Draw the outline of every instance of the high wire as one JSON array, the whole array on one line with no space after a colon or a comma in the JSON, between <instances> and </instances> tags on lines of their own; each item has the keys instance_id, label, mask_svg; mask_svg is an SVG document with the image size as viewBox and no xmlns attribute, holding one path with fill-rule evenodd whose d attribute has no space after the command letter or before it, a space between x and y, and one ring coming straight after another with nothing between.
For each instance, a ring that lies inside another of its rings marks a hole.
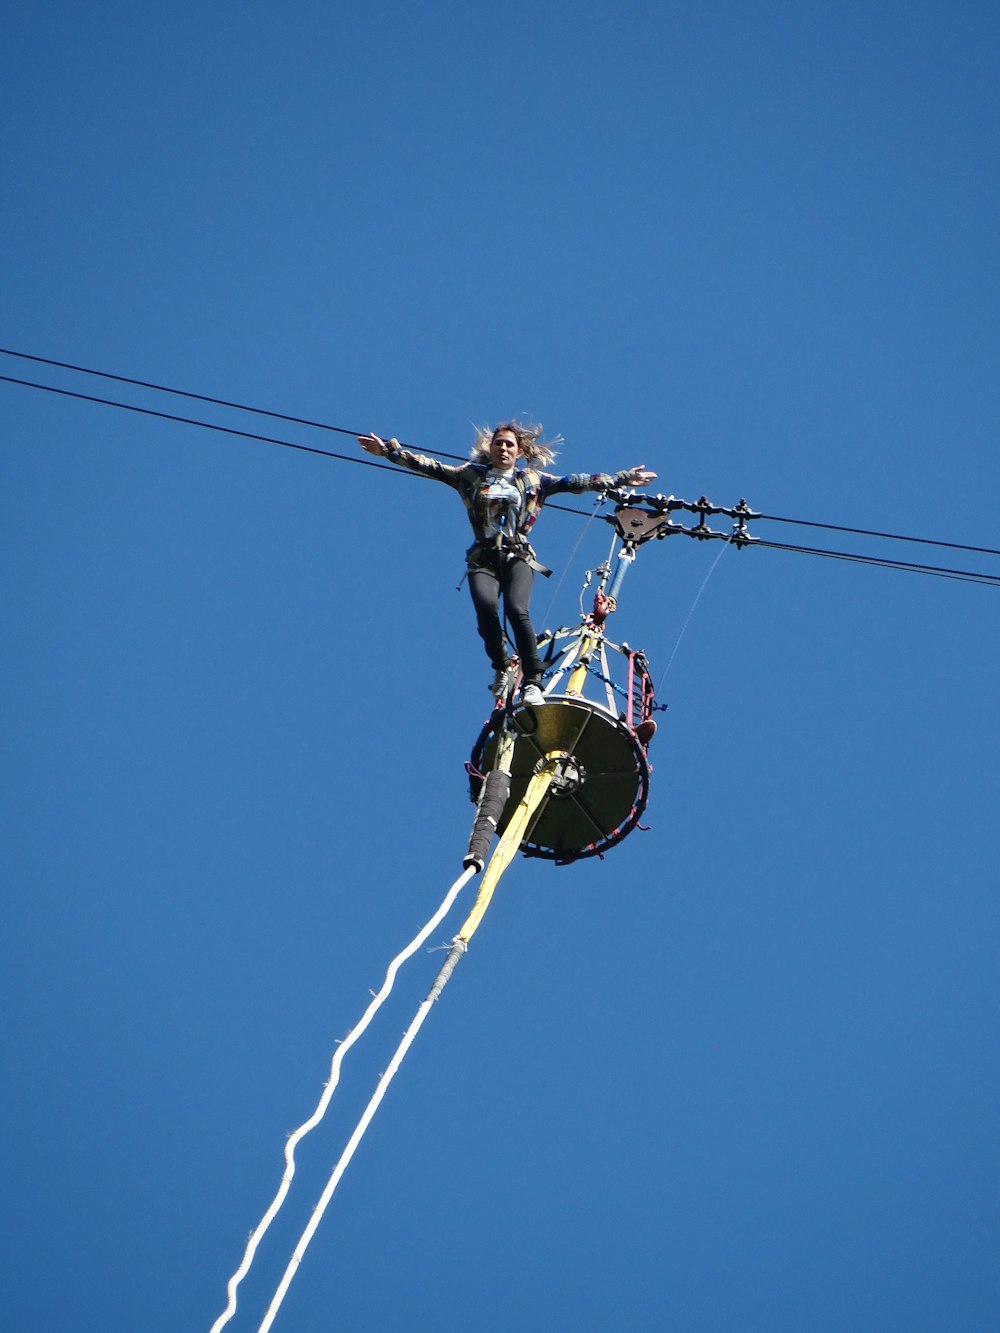
<instances>
[{"instance_id":1,"label":"high wire","mask_svg":"<svg viewBox=\"0 0 1000 1333\"><path fill-rule=\"evenodd\" d=\"M912 536L907 536L875 530L857 528L815 521L810 521L761 513L760 518L775 523L791 524L881 539L907 542L917 544L924 544L977 553L997 555L1000 551L991 548Z\"/></svg>"},{"instance_id":2,"label":"high wire","mask_svg":"<svg viewBox=\"0 0 1000 1333\"><path fill-rule=\"evenodd\" d=\"M0 354L81 374L238 411L339 434L356 437L367 433L320 421L163 385L147 381L0 347ZM113 400L97 398L6 376L0 376L4 381L57 393L62 392L73 397L130 410L130 405ZM163 414L166 419L212 428L208 423ZM251 435L247 437L294 448L299 447L286 441ZM346 455L331 454L327 455L347 461L363 461ZM441 452L439 456L464 461L460 456ZM319 454L327 451L310 450Z\"/></svg>"},{"instance_id":3,"label":"high wire","mask_svg":"<svg viewBox=\"0 0 1000 1333\"><path fill-rule=\"evenodd\" d=\"M311 454L324 456L342 461L378 467L378 464L352 455L345 455L313 446L225 426L219 424L87 394L4 375L0 375L0 381L48 392L61 396L115 408L159 419L192 426L249 440L271 444Z\"/></svg>"},{"instance_id":4,"label":"high wire","mask_svg":"<svg viewBox=\"0 0 1000 1333\"><path fill-rule=\"evenodd\" d=\"M854 553L802 546L757 539L753 545L769 549L780 550L836 559L865 565L993 586L1000 586L1000 576L978 571L961 570Z\"/></svg>"},{"instance_id":5,"label":"high wire","mask_svg":"<svg viewBox=\"0 0 1000 1333\"><path fill-rule=\"evenodd\" d=\"M76 364L38 356L10 349L0 348L0 354L40 364L184 398L323 430L353 436L365 433L323 422L171 387L118 374L85 367ZM33 385L32 387L44 388L49 386ZM10 381L17 383L29 383L26 381ZM123 404L109 403L118 406L127 406ZM458 457L454 455L441 455L447 457ZM96 399L92 401L110 401Z\"/></svg>"},{"instance_id":6,"label":"high wire","mask_svg":"<svg viewBox=\"0 0 1000 1333\"><path fill-rule=\"evenodd\" d=\"M0 374L2 382L220 433L402 475L419 475L371 460L289 440L253 432L26 379ZM170 395L356 438L366 432L266 409L10 349L0 348L2 355ZM1000 575L948 568L814 547L756 539L750 544L878 567L1000 587ZM760 520L803 526L865 537L927 545L984 555L1000 556L1000 549L942 540L761 513ZM549 503L549 509L586 518L593 516L575 507ZM464 462L466 458L439 450L421 450L439 457Z\"/></svg>"}]
</instances>

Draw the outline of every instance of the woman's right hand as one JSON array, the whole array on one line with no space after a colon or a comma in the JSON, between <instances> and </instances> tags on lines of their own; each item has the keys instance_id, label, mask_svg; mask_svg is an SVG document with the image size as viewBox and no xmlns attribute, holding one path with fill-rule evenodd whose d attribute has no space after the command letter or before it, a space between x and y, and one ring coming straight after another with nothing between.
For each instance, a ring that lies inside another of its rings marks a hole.
<instances>
[{"instance_id":1,"label":"woman's right hand","mask_svg":"<svg viewBox=\"0 0 1000 1333\"><path fill-rule=\"evenodd\" d=\"M385 457L387 449L385 441L373 433L368 435L357 437L360 444L367 452L377 457Z\"/></svg>"}]
</instances>

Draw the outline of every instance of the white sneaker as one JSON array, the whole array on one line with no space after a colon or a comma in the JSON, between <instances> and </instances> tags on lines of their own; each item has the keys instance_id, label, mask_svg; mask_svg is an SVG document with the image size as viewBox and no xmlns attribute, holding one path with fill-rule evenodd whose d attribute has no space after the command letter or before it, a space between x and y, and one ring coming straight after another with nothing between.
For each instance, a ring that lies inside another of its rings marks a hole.
<instances>
[{"instance_id":1,"label":"white sneaker","mask_svg":"<svg viewBox=\"0 0 1000 1333\"><path fill-rule=\"evenodd\" d=\"M510 662L503 667L496 670L490 689L493 696L498 698L506 694L510 683L509 677L510 669Z\"/></svg>"},{"instance_id":2,"label":"white sneaker","mask_svg":"<svg viewBox=\"0 0 1000 1333\"><path fill-rule=\"evenodd\" d=\"M521 689L521 700L523 704L531 706L538 706L544 703L545 697L542 691L538 685L530 682Z\"/></svg>"}]
</instances>

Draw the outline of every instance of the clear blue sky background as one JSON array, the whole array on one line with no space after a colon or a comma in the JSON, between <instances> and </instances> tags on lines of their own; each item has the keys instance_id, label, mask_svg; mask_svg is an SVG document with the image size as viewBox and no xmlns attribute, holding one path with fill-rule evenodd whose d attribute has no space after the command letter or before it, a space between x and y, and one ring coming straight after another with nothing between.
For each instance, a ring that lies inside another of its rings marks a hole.
<instances>
[{"instance_id":1,"label":"clear blue sky background","mask_svg":"<svg viewBox=\"0 0 1000 1333\"><path fill-rule=\"evenodd\" d=\"M478 423L528 411L565 436L564 469L655 467L665 491L796 517L999 547L998 10L988 3L242 4L13 4L0 50L2 345L463 454ZM666 676L647 831L596 864L517 863L345 1177L275 1325L295 1333L484 1330L870 1331L995 1330L1000 1318L996 589L764 550L724 550ZM462 765L487 711L487 669L459 580L467 520L452 494L414 480L2 384L4 802L2 963L4 1330L208 1330L249 1232L277 1187L285 1135L313 1110L336 1041L356 1022L386 966L457 876L471 816ZM411 962L376 1026L350 1056L328 1120L304 1145L291 1197L246 1282L233 1330L255 1329L331 1166L438 964L437 953ZM612 635L646 648L659 678L719 548L678 539L648 548L629 579ZM606 554L607 528L590 525L559 592L537 589L539 622L571 620L583 571ZM262 424L49 370L45 382L260 430ZM562 574L582 522L548 512L537 531L540 556ZM997 558L862 541L850 548L998 573ZM263 432L354 454L350 438L263 423ZM815 541L819 533L768 524L768 538ZM37 380L38 369L3 356L0 372Z\"/></svg>"}]
</instances>

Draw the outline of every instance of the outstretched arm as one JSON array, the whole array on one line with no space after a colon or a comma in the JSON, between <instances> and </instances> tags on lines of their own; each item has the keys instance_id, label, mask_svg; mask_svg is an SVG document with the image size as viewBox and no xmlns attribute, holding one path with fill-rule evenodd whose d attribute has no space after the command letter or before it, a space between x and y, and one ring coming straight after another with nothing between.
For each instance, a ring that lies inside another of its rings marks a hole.
<instances>
[{"instance_id":1,"label":"outstretched arm","mask_svg":"<svg viewBox=\"0 0 1000 1333\"><path fill-rule=\"evenodd\" d=\"M364 450L376 457L384 458L388 461L460 489L462 476L466 466L452 467L406 449L394 437L387 441L372 433L365 436L358 436L358 441Z\"/></svg>"},{"instance_id":2,"label":"outstretched arm","mask_svg":"<svg viewBox=\"0 0 1000 1333\"><path fill-rule=\"evenodd\" d=\"M656 474L640 465L614 474L599 473L589 474L583 473L560 477L545 473L540 474L543 495L569 492L578 494L587 491L607 491L615 488L643 486L655 479Z\"/></svg>"}]
</instances>

